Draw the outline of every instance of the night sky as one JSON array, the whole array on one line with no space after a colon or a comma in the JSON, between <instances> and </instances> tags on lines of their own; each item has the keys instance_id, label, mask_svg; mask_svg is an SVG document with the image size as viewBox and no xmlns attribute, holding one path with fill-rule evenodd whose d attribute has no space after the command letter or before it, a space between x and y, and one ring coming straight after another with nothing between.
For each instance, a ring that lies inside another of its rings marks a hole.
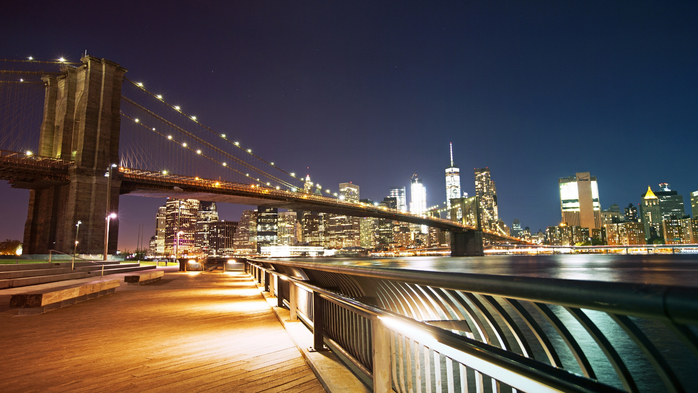
<instances>
[{"instance_id":1,"label":"night sky","mask_svg":"<svg viewBox=\"0 0 698 393\"><path fill-rule=\"evenodd\" d=\"M185 109L213 129L234 137L257 154L292 172L310 174L313 180L336 191L339 182L351 181L361 187L361 197L381 200L393 185L409 187L410 176L416 172L426 185L428 206L445 202L444 169L449 165L448 144L453 141L455 164L461 168L462 190L474 195L473 168L489 167L498 192L500 217L510 226L515 217L535 231L560 222L558 179L587 171L598 178L601 206L637 204L647 187L666 181L683 196L690 215L689 192L698 190L696 155L698 100L698 2L620 1L461 1L457 2L355 1L232 1L222 7L200 2L90 2L16 1L3 5L0 20L0 57L7 59L56 59L62 56L77 62L83 52L114 61L129 70L126 76ZM156 210L163 200L122 196L120 204L120 249L134 249L139 224L145 224L146 241L154 232ZM21 239L29 191L11 189L4 180L0 184L0 239ZM219 206L223 219L238 220L242 206Z\"/></svg>"}]
</instances>

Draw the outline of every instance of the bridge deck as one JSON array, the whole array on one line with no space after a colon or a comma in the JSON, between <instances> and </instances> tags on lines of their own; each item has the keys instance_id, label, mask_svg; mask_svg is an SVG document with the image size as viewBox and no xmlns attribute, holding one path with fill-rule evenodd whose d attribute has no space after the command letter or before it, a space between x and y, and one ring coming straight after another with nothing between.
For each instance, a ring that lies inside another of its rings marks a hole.
<instances>
[{"instance_id":1,"label":"bridge deck","mask_svg":"<svg viewBox=\"0 0 698 393\"><path fill-rule=\"evenodd\" d=\"M321 385L250 279L243 275L180 273L171 272L160 281L146 286L121 286L116 294L78 304L56 311L34 316L16 316L8 307L10 292L0 290L0 339L4 353L0 360L0 391L156 391L325 392Z\"/></svg>"}]
</instances>

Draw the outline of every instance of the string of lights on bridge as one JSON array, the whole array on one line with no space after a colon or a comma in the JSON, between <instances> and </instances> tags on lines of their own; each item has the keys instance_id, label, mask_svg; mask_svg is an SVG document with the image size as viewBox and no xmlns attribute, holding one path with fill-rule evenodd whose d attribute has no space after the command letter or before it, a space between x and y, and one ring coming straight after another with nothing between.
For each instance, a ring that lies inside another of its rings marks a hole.
<instances>
[{"instance_id":1,"label":"string of lights on bridge","mask_svg":"<svg viewBox=\"0 0 698 393\"><path fill-rule=\"evenodd\" d=\"M261 157L253 153L251 148L246 149L242 147L239 141L233 141L228 138L226 134L217 132L204 124L195 115L187 114L179 105L175 105L165 101L163 95L154 93L148 90L142 82L135 82L125 77L124 80L137 87L150 96L156 99L206 130L216 135L229 144L281 172L297 180L302 181L302 179L298 179L295 172L289 172L279 167L272 161L268 161ZM255 170L263 172L267 176L274 179L295 192L299 189L294 185L267 173L242 161L196 136L179 127L141 106L131 100L125 99L130 103L148 112L153 116L193 138L197 139L201 143L206 145L210 148L216 150L221 154L225 155L238 162ZM201 149L188 148L193 152L232 170L242 175L242 172L228 166L226 162L221 162L203 154ZM187 148L186 142L177 142L171 135L167 135L157 132L155 128L146 126L141 123L142 126L155 132L171 141L178 143L183 147ZM334 193L329 189L324 189L325 193L338 198L338 193ZM324 190L320 184L313 184L320 191ZM141 121L137 118L128 118L137 123ZM247 172L243 176L253 179ZM268 181L266 186L271 186ZM129 117L122 113L125 117ZM255 179L259 182L259 178Z\"/></svg>"}]
</instances>

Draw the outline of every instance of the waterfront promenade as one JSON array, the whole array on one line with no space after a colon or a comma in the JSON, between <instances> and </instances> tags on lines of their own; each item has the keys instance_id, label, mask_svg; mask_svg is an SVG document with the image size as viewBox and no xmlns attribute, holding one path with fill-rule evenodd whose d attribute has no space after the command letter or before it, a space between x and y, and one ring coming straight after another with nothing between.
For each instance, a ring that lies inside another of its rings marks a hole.
<instances>
[{"instance_id":1,"label":"waterfront promenade","mask_svg":"<svg viewBox=\"0 0 698 393\"><path fill-rule=\"evenodd\" d=\"M324 392L323 388L251 279L242 273L181 273L167 267L167 273L161 281L142 286L121 285L114 294L80 303L41 315L18 316L7 306L13 289L0 291L0 341L3 347L0 362L0 392L56 391L60 392L103 391L138 392L149 391Z\"/></svg>"}]
</instances>

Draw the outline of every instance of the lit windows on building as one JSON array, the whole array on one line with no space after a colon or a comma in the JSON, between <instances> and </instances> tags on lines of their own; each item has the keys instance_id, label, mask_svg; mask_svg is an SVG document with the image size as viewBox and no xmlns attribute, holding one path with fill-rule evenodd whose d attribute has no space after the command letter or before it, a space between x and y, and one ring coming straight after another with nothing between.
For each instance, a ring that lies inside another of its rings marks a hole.
<instances>
[{"instance_id":1,"label":"lit windows on building","mask_svg":"<svg viewBox=\"0 0 698 393\"><path fill-rule=\"evenodd\" d=\"M640 205L640 215L644 228L645 236L647 240L658 238L662 236L662 221L661 209L659 203L659 198L655 195L650 186L649 185L646 193L642 195L642 202Z\"/></svg>"},{"instance_id":2,"label":"lit windows on building","mask_svg":"<svg viewBox=\"0 0 698 393\"><path fill-rule=\"evenodd\" d=\"M498 214L498 205L495 181L492 181L489 168L475 168L474 172L475 176L475 193L480 206L479 213L479 220L482 229L493 230L497 230L497 224L499 219Z\"/></svg>"},{"instance_id":3,"label":"lit windows on building","mask_svg":"<svg viewBox=\"0 0 698 393\"><path fill-rule=\"evenodd\" d=\"M414 214L421 215L426 212L426 190L423 184L421 178L420 180L415 172L411 179L411 193L410 212Z\"/></svg>"},{"instance_id":4,"label":"lit windows on building","mask_svg":"<svg viewBox=\"0 0 698 393\"><path fill-rule=\"evenodd\" d=\"M396 198L396 209L402 212L407 212L407 206L406 191L405 187L391 187L389 197Z\"/></svg>"},{"instance_id":5,"label":"lit windows on building","mask_svg":"<svg viewBox=\"0 0 698 393\"><path fill-rule=\"evenodd\" d=\"M568 226L579 226L592 229L598 229L602 227L601 218L598 186L596 177L590 176L589 172L582 172L570 177L560 178L559 182L562 222Z\"/></svg>"},{"instance_id":6,"label":"lit windows on building","mask_svg":"<svg viewBox=\"0 0 698 393\"><path fill-rule=\"evenodd\" d=\"M454 166L453 157L452 143L450 143L450 166L445 170L446 192L446 196L447 208L450 209L451 205L451 199L461 198L461 190L459 168Z\"/></svg>"},{"instance_id":7,"label":"lit windows on building","mask_svg":"<svg viewBox=\"0 0 698 393\"><path fill-rule=\"evenodd\" d=\"M278 235L277 231L278 229L278 208L273 207L259 206L257 210L257 251L260 252L260 247L267 246L273 246L277 245Z\"/></svg>"},{"instance_id":8,"label":"lit windows on building","mask_svg":"<svg viewBox=\"0 0 698 393\"><path fill-rule=\"evenodd\" d=\"M346 183L339 183L339 191L340 199L348 202L352 202L357 203L360 199L360 187L350 182Z\"/></svg>"}]
</instances>

